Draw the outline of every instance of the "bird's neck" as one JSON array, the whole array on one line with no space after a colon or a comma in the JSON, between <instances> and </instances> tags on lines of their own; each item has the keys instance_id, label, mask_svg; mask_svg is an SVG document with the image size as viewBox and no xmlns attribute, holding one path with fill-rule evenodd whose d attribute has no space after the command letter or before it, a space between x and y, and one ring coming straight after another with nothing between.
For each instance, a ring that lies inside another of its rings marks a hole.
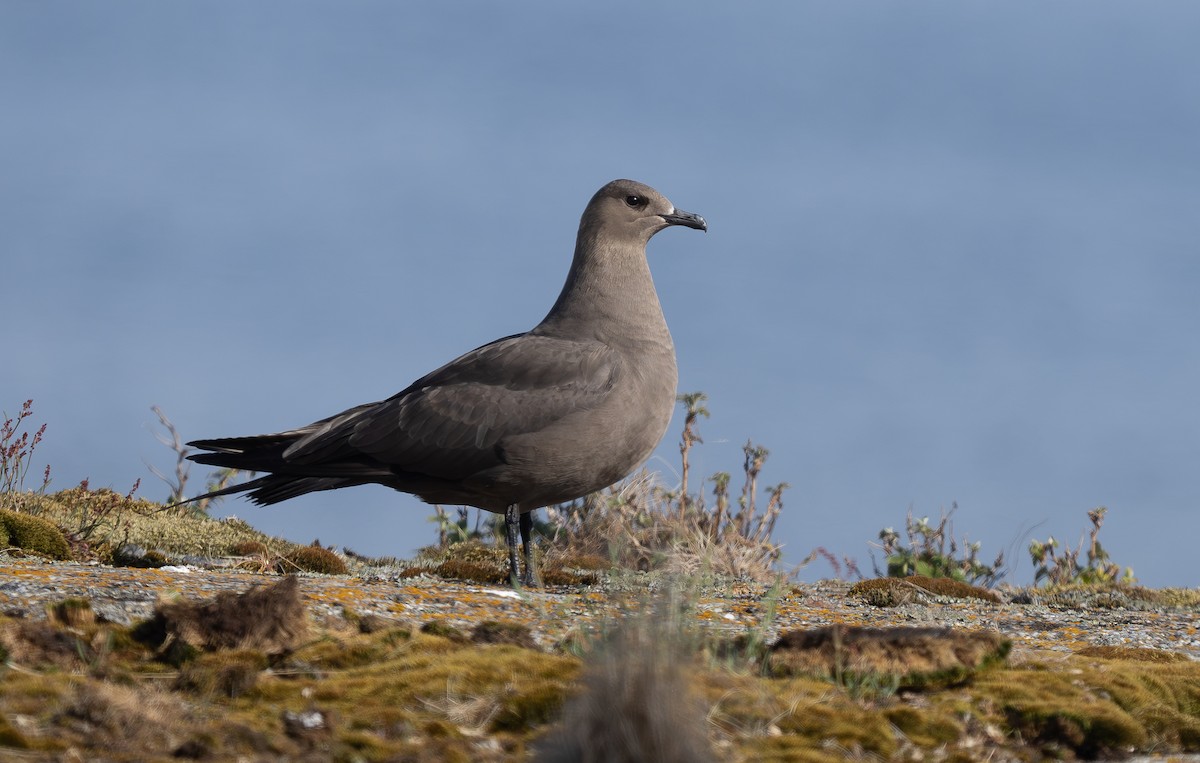
<instances>
[{"instance_id":1,"label":"bird's neck","mask_svg":"<svg viewBox=\"0 0 1200 763\"><path fill-rule=\"evenodd\" d=\"M644 244L637 246L608 246L590 231L581 230L571 268L557 302L534 332L580 339L598 339L603 341L615 335L630 339L648 340L669 345L671 341L646 258Z\"/></svg>"}]
</instances>

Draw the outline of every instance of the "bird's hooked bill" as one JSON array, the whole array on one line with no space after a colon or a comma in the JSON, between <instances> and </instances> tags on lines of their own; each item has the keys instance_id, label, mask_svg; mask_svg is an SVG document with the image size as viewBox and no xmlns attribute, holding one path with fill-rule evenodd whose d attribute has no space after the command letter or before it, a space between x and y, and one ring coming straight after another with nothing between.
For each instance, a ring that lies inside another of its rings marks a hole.
<instances>
[{"instance_id":1,"label":"bird's hooked bill","mask_svg":"<svg viewBox=\"0 0 1200 763\"><path fill-rule=\"evenodd\" d=\"M676 209L670 214L666 214L661 216L670 225L681 225L695 229L707 231L707 224L704 218L699 215Z\"/></svg>"}]
</instances>

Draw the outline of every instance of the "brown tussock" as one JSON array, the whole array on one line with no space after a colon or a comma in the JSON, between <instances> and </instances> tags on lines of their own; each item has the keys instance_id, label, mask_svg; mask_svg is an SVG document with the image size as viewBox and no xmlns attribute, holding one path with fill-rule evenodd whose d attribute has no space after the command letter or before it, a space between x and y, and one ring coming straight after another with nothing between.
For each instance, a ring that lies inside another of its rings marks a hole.
<instances>
[{"instance_id":1,"label":"brown tussock","mask_svg":"<svg viewBox=\"0 0 1200 763\"><path fill-rule=\"evenodd\" d=\"M294 576L288 576L278 583L268 586L256 586L240 594L223 592L211 599L199 602L187 601L158 605L153 625L162 630L164 647L174 642L182 642L205 650L244 649L260 651L266 654L284 654L297 646L306 633L305 611L300 599L298 581Z\"/></svg>"},{"instance_id":2,"label":"brown tussock","mask_svg":"<svg viewBox=\"0 0 1200 763\"><path fill-rule=\"evenodd\" d=\"M994 593L984 588L948 578L932 578L924 576L911 576L902 578L887 577L865 580L854 584L849 590L849 595L857 596L876 606L898 606L918 601L922 595L932 595L963 599L976 599L993 603L1000 603L999 597Z\"/></svg>"},{"instance_id":3,"label":"brown tussock","mask_svg":"<svg viewBox=\"0 0 1200 763\"><path fill-rule=\"evenodd\" d=\"M96 615L89 601L85 599L66 599L46 607L47 618L51 623L69 628L79 629L94 625L96 621Z\"/></svg>"},{"instance_id":4,"label":"brown tussock","mask_svg":"<svg viewBox=\"0 0 1200 763\"><path fill-rule=\"evenodd\" d=\"M1166 663L1187 663L1191 661L1187 655L1177 652L1166 651L1155 649L1106 645L1098 645L1081 648L1074 653L1080 656L1112 660L1119 660L1137 662Z\"/></svg>"},{"instance_id":5,"label":"brown tussock","mask_svg":"<svg viewBox=\"0 0 1200 763\"><path fill-rule=\"evenodd\" d=\"M471 641L477 644L509 644L535 650L538 648L531 631L527 625L517 622L503 622L492 620L487 620L476 625L471 634Z\"/></svg>"},{"instance_id":6,"label":"brown tussock","mask_svg":"<svg viewBox=\"0 0 1200 763\"><path fill-rule=\"evenodd\" d=\"M57 627L51 621L22 621L0 633L0 648L7 652L9 660L15 664L40 669L52 667L71 673L82 668L81 649L82 640L79 635Z\"/></svg>"},{"instance_id":7,"label":"brown tussock","mask_svg":"<svg viewBox=\"0 0 1200 763\"><path fill-rule=\"evenodd\" d=\"M921 685L940 676L954 682L1007 655L1009 644L999 633L988 631L965 631L946 628L874 628L835 625L815 629L792 631L784 634L771 648L767 662L773 675L800 675L835 676L843 672L892 675L899 678L901 685Z\"/></svg>"},{"instance_id":8,"label":"brown tussock","mask_svg":"<svg viewBox=\"0 0 1200 763\"><path fill-rule=\"evenodd\" d=\"M123 686L111 683L88 683L81 685L73 698L58 716L54 725L65 731L68 738L78 734L84 735L95 749L147 749L167 751L182 742L182 734L186 732L187 706L171 694L151 686Z\"/></svg>"}]
</instances>

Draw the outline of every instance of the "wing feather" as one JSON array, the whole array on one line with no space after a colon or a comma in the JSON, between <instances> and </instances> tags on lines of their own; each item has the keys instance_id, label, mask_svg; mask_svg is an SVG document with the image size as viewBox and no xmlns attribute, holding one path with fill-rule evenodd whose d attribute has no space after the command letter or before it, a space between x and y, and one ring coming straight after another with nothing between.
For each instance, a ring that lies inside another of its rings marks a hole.
<instances>
[{"instance_id":1,"label":"wing feather","mask_svg":"<svg viewBox=\"0 0 1200 763\"><path fill-rule=\"evenodd\" d=\"M287 449L283 456L289 463L308 464L367 460L388 466L393 470L450 479L461 478L501 463L496 446L503 438L538 431L573 413L594 408L605 399L621 371L619 356L603 343L572 341L525 333L499 340L466 354L421 379L397 395L378 403L359 407L304 428L305 434Z\"/></svg>"}]
</instances>

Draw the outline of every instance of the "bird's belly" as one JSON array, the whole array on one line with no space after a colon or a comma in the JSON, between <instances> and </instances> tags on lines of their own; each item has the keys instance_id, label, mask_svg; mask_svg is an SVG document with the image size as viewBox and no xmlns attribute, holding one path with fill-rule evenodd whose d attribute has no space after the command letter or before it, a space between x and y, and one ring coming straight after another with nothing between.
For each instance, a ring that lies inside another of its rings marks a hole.
<instances>
[{"instance_id":1,"label":"bird's belly","mask_svg":"<svg viewBox=\"0 0 1200 763\"><path fill-rule=\"evenodd\" d=\"M617 415L627 401L618 399L596 409L575 414L539 432L510 438L502 444L505 463L485 476L491 484L488 492L504 496L503 500L534 508L573 500L609 486L626 476L646 460L661 440L669 423L675 400L675 380L671 377L669 386L663 382L653 389L632 389L631 394L640 394L646 414L634 419ZM654 400L652 405L644 406L646 396Z\"/></svg>"}]
</instances>

